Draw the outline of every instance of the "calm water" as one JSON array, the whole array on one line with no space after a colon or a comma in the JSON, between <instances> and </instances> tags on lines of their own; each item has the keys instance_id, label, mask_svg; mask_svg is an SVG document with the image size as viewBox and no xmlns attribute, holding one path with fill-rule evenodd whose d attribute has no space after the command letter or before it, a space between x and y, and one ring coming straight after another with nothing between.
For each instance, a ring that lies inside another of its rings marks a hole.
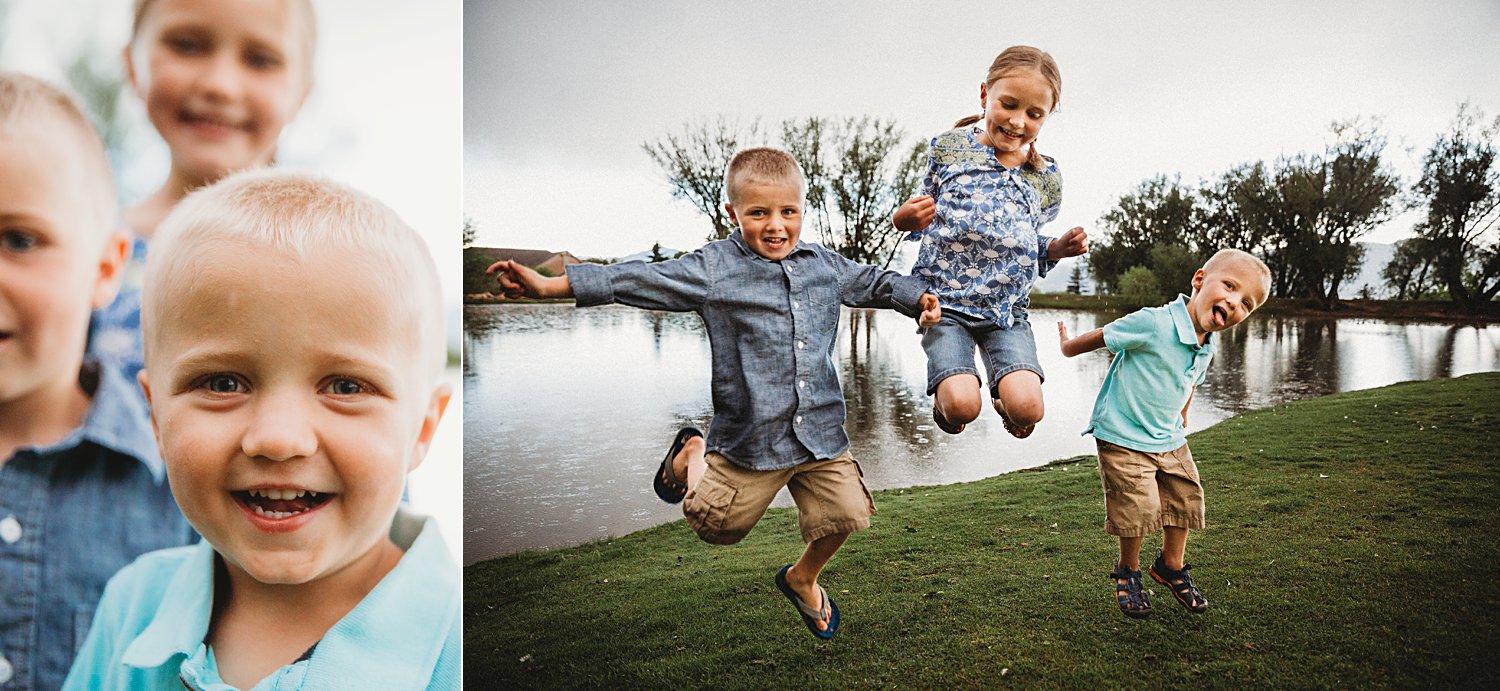
<instances>
[{"instance_id":1,"label":"calm water","mask_svg":"<svg viewBox=\"0 0 1500 691\"><path fill-rule=\"evenodd\" d=\"M581 309L561 304L465 307L464 366L464 561L468 563L516 550L563 547L681 519L680 508L659 502L649 480L677 429L690 424L706 430L711 416L708 343L697 315L657 313L616 306ZM997 414L990 408L960 436L945 435L931 421L931 398L925 395L925 359L913 321L888 310L845 310L837 351L849 412L846 428L871 489L970 481L1095 450L1092 437L1081 436L1110 359L1104 350L1067 360L1058 350L1055 322L1064 321L1072 335L1104 325L1119 314L1048 310L1031 313L1045 376L1046 417L1029 439L1019 441L1006 434ZM1189 430L1196 431L1243 411L1290 400L1417 379L1443 378L1500 368L1500 328L1262 316L1229 331L1189 411ZM791 505L784 489L774 505Z\"/></svg>"}]
</instances>

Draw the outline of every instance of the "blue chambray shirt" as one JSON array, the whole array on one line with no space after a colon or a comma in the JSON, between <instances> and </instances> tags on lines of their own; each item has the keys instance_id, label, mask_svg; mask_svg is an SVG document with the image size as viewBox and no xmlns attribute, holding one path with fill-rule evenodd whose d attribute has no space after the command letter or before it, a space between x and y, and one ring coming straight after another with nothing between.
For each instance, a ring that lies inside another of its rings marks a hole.
<instances>
[{"instance_id":1,"label":"blue chambray shirt","mask_svg":"<svg viewBox=\"0 0 1500 691\"><path fill-rule=\"evenodd\" d=\"M579 307L616 303L647 309L698 313L702 319L711 345L713 418L706 442L707 448L750 470L786 469L811 459L833 459L848 449L844 397L833 357L841 306L893 308L911 317L920 313L919 299L926 289L924 280L852 261L819 245L799 242L787 258L773 262L751 251L737 230L727 239L713 242L678 259L659 263L630 262L608 266L577 264L565 268Z\"/></svg>"},{"instance_id":2,"label":"blue chambray shirt","mask_svg":"<svg viewBox=\"0 0 1500 691\"><path fill-rule=\"evenodd\" d=\"M1203 345L1198 344L1195 329L1187 310L1188 296L1179 295L1178 299L1164 306L1139 310L1106 325L1102 330L1106 347L1115 354L1097 397L1089 428L1083 433L1120 446L1146 452L1171 452L1186 443L1186 434L1181 415L1194 387L1202 383L1216 349L1214 334L1206 334Z\"/></svg>"},{"instance_id":3,"label":"blue chambray shirt","mask_svg":"<svg viewBox=\"0 0 1500 691\"><path fill-rule=\"evenodd\" d=\"M996 159L994 149L978 142L983 129L976 125L957 128L934 137L929 146L928 170L923 182L923 193L934 197L935 216L928 228L910 233L906 239L922 241L912 274L924 277L944 308L986 319L1008 329L1016 316L1025 320L1029 293L1035 281L1058 263L1046 260L1046 249L1052 238L1038 233L1041 226L1057 217L1061 200L1061 175L1054 160L1047 158L1047 167L1039 172L1024 166L1008 169Z\"/></svg>"},{"instance_id":4,"label":"blue chambray shirt","mask_svg":"<svg viewBox=\"0 0 1500 691\"><path fill-rule=\"evenodd\" d=\"M461 574L434 521L399 509L392 523L391 539L406 551L396 566L301 659L289 662L252 687L256 691L288 691L294 689L460 689L461 676ZM234 688L222 681L212 650L205 643L213 609L216 554L206 541L195 545L154 552L141 557L110 581L84 650L67 678L65 689L188 689L206 691L229 691Z\"/></svg>"},{"instance_id":5,"label":"blue chambray shirt","mask_svg":"<svg viewBox=\"0 0 1500 691\"><path fill-rule=\"evenodd\" d=\"M9 681L0 684L3 689L55 689L60 685L86 632L108 577L144 552L191 543L195 536L173 499L151 430L144 398L135 382L126 381L116 368L90 363L79 378L86 391L92 390L92 403L81 425L60 441L44 447L21 447L0 468L0 661L0 672L8 671Z\"/></svg>"}]
</instances>

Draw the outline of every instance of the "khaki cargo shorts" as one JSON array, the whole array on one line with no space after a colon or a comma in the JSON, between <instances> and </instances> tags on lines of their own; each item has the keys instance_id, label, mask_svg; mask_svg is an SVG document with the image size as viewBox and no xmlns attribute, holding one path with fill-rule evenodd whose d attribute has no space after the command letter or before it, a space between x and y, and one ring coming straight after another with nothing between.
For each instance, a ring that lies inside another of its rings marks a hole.
<instances>
[{"instance_id":1,"label":"khaki cargo shorts","mask_svg":"<svg viewBox=\"0 0 1500 691\"><path fill-rule=\"evenodd\" d=\"M1105 529L1108 534L1124 537L1139 537L1155 533L1164 526L1198 529L1205 527L1205 503L1198 471L1187 444L1169 452L1144 452L1126 448L1106 441L1096 439L1100 468L1105 495L1106 518Z\"/></svg>"},{"instance_id":2,"label":"khaki cargo shorts","mask_svg":"<svg viewBox=\"0 0 1500 691\"><path fill-rule=\"evenodd\" d=\"M804 541L810 542L828 535L853 532L867 528L875 509L858 464L847 451L834 459L810 461L784 470L756 471L739 467L722 455L710 452L705 457L707 468L699 483L684 497L683 510L688 523L703 541L715 544L733 544L743 539L761 518L779 490L786 485L798 509L799 528Z\"/></svg>"}]
</instances>

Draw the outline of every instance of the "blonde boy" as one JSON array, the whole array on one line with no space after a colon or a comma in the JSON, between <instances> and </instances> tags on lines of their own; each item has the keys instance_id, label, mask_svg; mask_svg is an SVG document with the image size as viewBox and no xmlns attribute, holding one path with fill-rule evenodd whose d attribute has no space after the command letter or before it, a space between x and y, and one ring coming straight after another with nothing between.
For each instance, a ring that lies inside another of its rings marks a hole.
<instances>
[{"instance_id":1,"label":"blonde boy","mask_svg":"<svg viewBox=\"0 0 1500 691\"><path fill-rule=\"evenodd\" d=\"M451 392L439 379L444 359L439 290L434 265L421 240L388 208L353 190L311 176L264 170L235 174L186 198L164 221L148 260L142 307L146 368L140 377L151 405L152 421L178 503L205 541L199 545L147 554L111 580L82 653L68 678L69 688L221 688L457 688L460 648L459 573L434 523L397 510L407 473L422 461Z\"/></svg>"},{"instance_id":2,"label":"blonde boy","mask_svg":"<svg viewBox=\"0 0 1500 691\"><path fill-rule=\"evenodd\" d=\"M1120 557L1113 572L1118 608L1129 618L1145 618L1151 612L1139 569L1139 550L1145 535L1162 530L1164 547L1149 571L1154 579L1167 586L1180 603L1195 614L1207 610L1208 601L1194 584L1184 559L1188 530L1205 527L1203 489L1185 437L1187 410L1195 387L1203 381L1217 345L1212 335L1236 326L1266 301L1270 286L1270 270L1256 257L1240 250L1224 249L1216 253L1191 277L1192 295L1157 308L1146 308L1070 340L1061 321L1058 325L1062 353L1070 357L1106 346L1115 354L1098 396L1088 432L1095 435L1105 494L1107 532L1119 537Z\"/></svg>"},{"instance_id":3,"label":"blonde boy","mask_svg":"<svg viewBox=\"0 0 1500 691\"><path fill-rule=\"evenodd\" d=\"M0 689L52 689L61 684L108 577L142 553L190 542L193 534L176 507L152 438L141 390L114 367L83 356L90 311L113 298L126 252L125 236L112 231L117 214L113 185L99 136L73 102L59 90L29 76L0 72Z\"/></svg>"},{"instance_id":4,"label":"blonde boy","mask_svg":"<svg viewBox=\"0 0 1500 691\"><path fill-rule=\"evenodd\" d=\"M938 321L938 305L921 280L853 262L821 246L799 242L806 186L800 168L789 153L760 147L738 152L726 169L727 212L739 229L730 236L670 262L569 266L565 277L549 278L509 261L492 265L505 296L576 297L579 307L615 302L648 309L696 312L701 316L711 344L714 417L706 442L696 428L680 430L652 481L660 498L670 503L683 502L685 518L703 540L717 544L734 544L749 534L781 487L787 486L798 508L800 529L807 546L798 562L783 567L774 579L815 637L832 638L840 623L840 612L817 581L822 569L852 532L868 527L874 507L849 448L842 391L832 357L841 305L894 308L929 325Z\"/></svg>"}]
</instances>

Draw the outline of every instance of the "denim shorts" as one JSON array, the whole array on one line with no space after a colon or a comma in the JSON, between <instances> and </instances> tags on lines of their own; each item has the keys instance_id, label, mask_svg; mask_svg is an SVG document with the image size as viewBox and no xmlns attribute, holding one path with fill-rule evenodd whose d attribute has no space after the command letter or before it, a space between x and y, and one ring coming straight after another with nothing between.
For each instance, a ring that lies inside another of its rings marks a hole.
<instances>
[{"instance_id":1,"label":"denim shorts","mask_svg":"<svg viewBox=\"0 0 1500 691\"><path fill-rule=\"evenodd\" d=\"M1018 370L1029 370L1044 378L1038 359L1034 337L1029 321L1017 314L1010 328L1004 328L989 320L944 309L940 322L926 330L921 343L928 359L927 395L934 395L940 381L956 374L966 373L978 376L974 355L976 344L984 359L989 378L990 398L997 398L997 382L1005 375Z\"/></svg>"}]
</instances>

